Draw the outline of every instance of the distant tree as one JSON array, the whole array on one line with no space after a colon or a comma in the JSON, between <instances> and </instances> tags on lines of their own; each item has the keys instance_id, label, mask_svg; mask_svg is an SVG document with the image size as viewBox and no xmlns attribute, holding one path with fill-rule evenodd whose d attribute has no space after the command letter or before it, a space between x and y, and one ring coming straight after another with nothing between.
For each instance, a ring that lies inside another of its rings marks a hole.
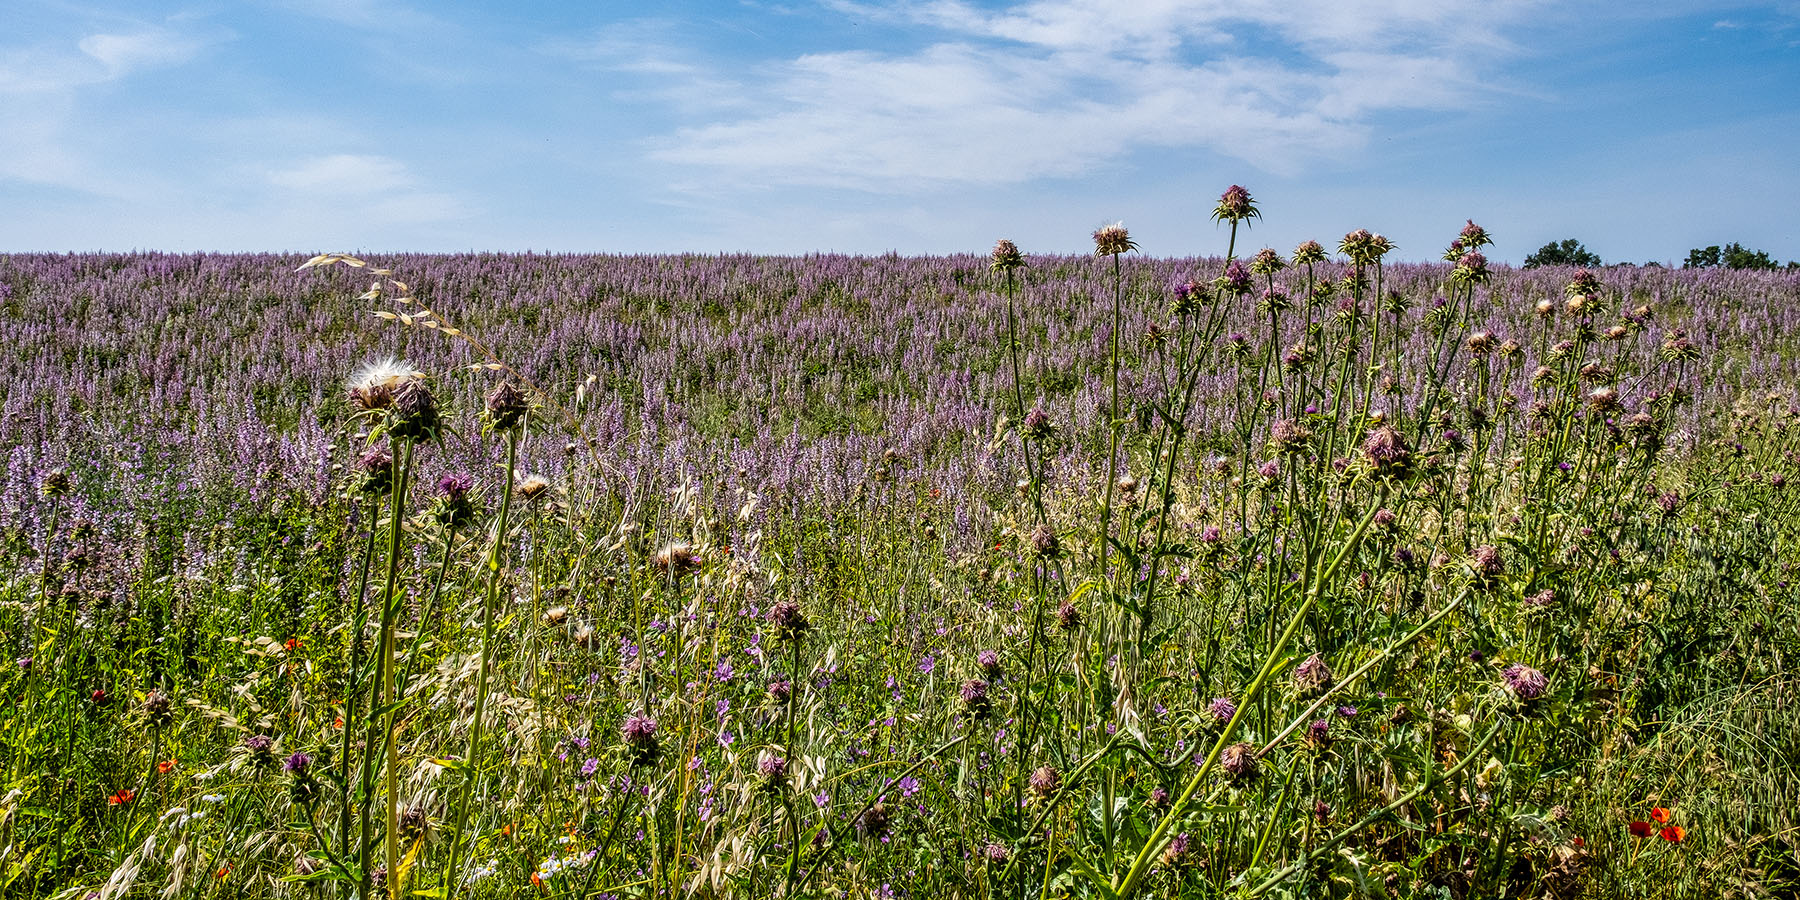
<instances>
[{"instance_id":1,"label":"distant tree","mask_svg":"<svg viewBox=\"0 0 1800 900\"><path fill-rule=\"evenodd\" d=\"M1731 269L1751 269L1770 270L1779 268L1780 264L1765 251L1751 250L1735 242L1721 247L1717 245L1691 249L1683 268L1725 267ZM1790 263L1790 269L1795 265Z\"/></svg>"},{"instance_id":2,"label":"distant tree","mask_svg":"<svg viewBox=\"0 0 1800 900\"><path fill-rule=\"evenodd\" d=\"M1569 266L1597 267L1603 264L1601 258L1584 247L1578 240L1571 238L1559 242L1550 242L1525 258L1524 267L1528 269L1543 266Z\"/></svg>"}]
</instances>

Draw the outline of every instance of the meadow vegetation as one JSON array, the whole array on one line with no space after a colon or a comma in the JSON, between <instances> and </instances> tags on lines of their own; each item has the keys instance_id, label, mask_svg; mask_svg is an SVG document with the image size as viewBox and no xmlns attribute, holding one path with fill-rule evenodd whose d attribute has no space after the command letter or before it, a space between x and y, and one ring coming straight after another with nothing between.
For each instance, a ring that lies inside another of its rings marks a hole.
<instances>
[{"instance_id":1,"label":"meadow vegetation","mask_svg":"<svg viewBox=\"0 0 1800 900\"><path fill-rule=\"evenodd\" d=\"M0 632L13 650L0 670L0 895L79 898L616 897L1794 897L1800 890L1800 623L1797 275L1789 272L1490 266L1485 231L1469 222L1437 263L1399 263L1379 233L1248 252L1258 208L1234 185L1212 214L1224 256L1142 259L1123 225L1097 229L1093 256L1033 256L1002 240L987 257L1 255Z\"/></svg>"}]
</instances>

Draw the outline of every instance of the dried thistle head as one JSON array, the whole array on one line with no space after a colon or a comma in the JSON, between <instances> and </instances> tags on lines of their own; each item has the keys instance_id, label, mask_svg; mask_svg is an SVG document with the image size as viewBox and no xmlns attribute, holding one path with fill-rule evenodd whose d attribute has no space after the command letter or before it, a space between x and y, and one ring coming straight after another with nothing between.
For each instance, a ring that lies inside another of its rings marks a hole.
<instances>
[{"instance_id":1,"label":"dried thistle head","mask_svg":"<svg viewBox=\"0 0 1800 900\"><path fill-rule=\"evenodd\" d=\"M660 575L680 577L699 569L701 562L700 555L690 542L672 542L659 549L651 558L651 564Z\"/></svg>"},{"instance_id":2,"label":"dried thistle head","mask_svg":"<svg viewBox=\"0 0 1800 900\"><path fill-rule=\"evenodd\" d=\"M1297 265L1309 265L1321 262L1326 258L1325 250L1319 242L1312 240L1307 240L1296 246L1292 255L1292 262Z\"/></svg>"},{"instance_id":3,"label":"dried thistle head","mask_svg":"<svg viewBox=\"0 0 1800 900\"><path fill-rule=\"evenodd\" d=\"M359 410L366 411L385 409L393 405L396 396L402 387L422 378L423 374L405 362L390 357L366 362L353 373L348 384L349 399Z\"/></svg>"},{"instance_id":4,"label":"dried thistle head","mask_svg":"<svg viewBox=\"0 0 1800 900\"><path fill-rule=\"evenodd\" d=\"M1502 681L1506 690L1522 703L1531 703L1542 698L1548 690L1548 679L1541 671L1521 663L1515 663L1502 670Z\"/></svg>"},{"instance_id":5,"label":"dried thistle head","mask_svg":"<svg viewBox=\"0 0 1800 900\"><path fill-rule=\"evenodd\" d=\"M1137 249L1137 244L1131 240L1129 233L1121 221L1099 227L1093 234L1096 256L1115 256Z\"/></svg>"},{"instance_id":6,"label":"dried thistle head","mask_svg":"<svg viewBox=\"0 0 1800 900\"><path fill-rule=\"evenodd\" d=\"M1232 781L1242 783L1255 779L1260 772L1258 748L1247 742L1238 742L1224 749L1220 757L1220 767Z\"/></svg>"},{"instance_id":7,"label":"dried thistle head","mask_svg":"<svg viewBox=\"0 0 1800 900\"><path fill-rule=\"evenodd\" d=\"M529 410L529 402L526 396L511 380L502 382L489 392L485 400L485 411L488 427L495 432L505 432L517 427Z\"/></svg>"},{"instance_id":8,"label":"dried thistle head","mask_svg":"<svg viewBox=\"0 0 1800 900\"><path fill-rule=\"evenodd\" d=\"M1324 693L1335 685L1335 677L1328 665L1319 654L1313 653L1294 670L1293 679L1297 694L1302 697L1309 697Z\"/></svg>"},{"instance_id":9,"label":"dried thistle head","mask_svg":"<svg viewBox=\"0 0 1800 900\"><path fill-rule=\"evenodd\" d=\"M436 398L422 379L415 379L407 382L394 391L389 412L388 431L396 438L415 441L429 440L437 436L440 426L440 421Z\"/></svg>"},{"instance_id":10,"label":"dried thistle head","mask_svg":"<svg viewBox=\"0 0 1800 900\"><path fill-rule=\"evenodd\" d=\"M515 482L514 488L520 496L529 501L534 500L548 493L552 483L544 476L533 474L524 474L519 476Z\"/></svg>"},{"instance_id":11,"label":"dried thistle head","mask_svg":"<svg viewBox=\"0 0 1800 900\"><path fill-rule=\"evenodd\" d=\"M778 602L771 607L767 615L769 623L774 626L778 639L789 640L797 638L810 629L810 623L797 602L789 600Z\"/></svg>"}]
</instances>

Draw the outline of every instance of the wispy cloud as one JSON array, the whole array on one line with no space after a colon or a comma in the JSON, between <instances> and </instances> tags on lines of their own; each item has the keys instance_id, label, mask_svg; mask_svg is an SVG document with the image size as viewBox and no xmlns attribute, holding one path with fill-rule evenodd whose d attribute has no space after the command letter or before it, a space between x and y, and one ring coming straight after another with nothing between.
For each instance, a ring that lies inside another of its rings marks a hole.
<instances>
[{"instance_id":1,"label":"wispy cloud","mask_svg":"<svg viewBox=\"0 0 1800 900\"><path fill-rule=\"evenodd\" d=\"M87 34L70 44L47 43L0 50L0 93L46 93L110 81L148 70L180 66L193 60L209 45L229 38L230 34L217 30L199 33L163 27L145 27L130 31Z\"/></svg>"},{"instance_id":2,"label":"wispy cloud","mask_svg":"<svg viewBox=\"0 0 1800 900\"><path fill-rule=\"evenodd\" d=\"M1524 4L1502 4L1478 16L1440 3L1394 0L1374 4L1160 0L1130 4L1037 0L995 12L952 0L892 6L834 3L839 11L929 31L927 43L906 53L856 50L810 54L753 67L742 77L751 111L688 124L652 142L651 157L729 179L894 190L926 184L1015 183L1043 177L1072 176L1145 147L1188 149L1238 158L1270 172L1292 174L1313 161L1366 144L1374 115L1390 110L1452 107L1478 92L1483 62L1508 50L1501 28Z\"/></svg>"}]
</instances>

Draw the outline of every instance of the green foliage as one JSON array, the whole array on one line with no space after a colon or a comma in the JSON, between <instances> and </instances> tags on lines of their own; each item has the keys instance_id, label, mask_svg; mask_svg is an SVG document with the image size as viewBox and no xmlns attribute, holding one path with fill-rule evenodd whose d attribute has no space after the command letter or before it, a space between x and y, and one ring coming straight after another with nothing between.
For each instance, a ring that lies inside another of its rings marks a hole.
<instances>
[{"instance_id":1,"label":"green foliage","mask_svg":"<svg viewBox=\"0 0 1800 900\"><path fill-rule=\"evenodd\" d=\"M1691 249L1682 268L1698 268L1721 267L1731 269L1772 270L1782 266L1765 251L1750 249L1734 242L1721 247L1717 245ZM1795 268L1799 263L1789 262L1786 267Z\"/></svg>"},{"instance_id":2,"label":"green foliage","mask_svg":"<svg viewBox=\"0 0 1800 900\"><path fill-rule=\"evenodd\" d=\"M1523 267L1528 269L1544 266L1566 266L1597 267L1603 264L1600 257L1587 249L1576 239L1570 238L1559 242L1549 242L1525 258Z\"/></svg>"}]
</instances>

